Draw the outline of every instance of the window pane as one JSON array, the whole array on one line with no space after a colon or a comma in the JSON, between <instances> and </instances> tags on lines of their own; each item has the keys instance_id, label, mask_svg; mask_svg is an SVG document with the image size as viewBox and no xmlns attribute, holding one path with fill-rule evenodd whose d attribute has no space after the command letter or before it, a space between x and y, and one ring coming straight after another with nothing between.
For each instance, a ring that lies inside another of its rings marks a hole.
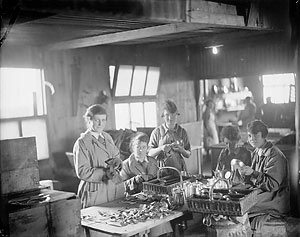
<instances>
[{"instance_id":1,"label":"window pane","mask_svg":"<svg viewBox=\"0 0 300 237\"><path fill-rule=\"evenodd\" d=\"M293 89L295 84L295 79L294 74L290 73L288 74L281 74L267 75L263 75L263 91L264 101L266 102L266 97L271 97L271 101L274 103L288 103L291 96L291 101L294 102L295 94L295 90Z\"/></svg>"},{"instance_id":2,"label":"window pane","mask_svg":"<svg viewBox=\"0 0 300 237\"><path fill-rule=\"evenodd\" d=\"M271 86L278 85L286 85L295 84L295 80L294 75L293 73L288 73L286 74L277 74L267 75L263 75L263 85L273 85Z\"/></svg>"},{"instance_id":3,"label":"window pane","mask_svg":"<svg viewBox=\"0 0 300 237\"><path fill-rule=\"evenodd\" d=\"M123 104L115 104L115 115L116 125L116 129L119 129L130 128L130 124L129 109L129 104L125 103L121 103Z\"/></svg>"},{"instance_id":4,"label":"window pane","mask_svg":"<svg viewBox=\"0 0 300 237\"><path fill-rule=\"evenodd\" d=\"M46 124L45 120L41 119L34 119L30 120L26 120L22 121L22 126L23 136L26 137L36 136L37 153L38 159L44 159L49 158L48 142L47 137L47 133Z\"/></svg>"},{"instance_id":5,"label":"window pane","mask_svg":"<svg viewBox=\"0 0 300 237\"><path fill-rule=\"evenodd\" d=\"M113 83L115 70L115 66L114 65L110 65L109 67L109 71L110 83L110 87L112 90L113 86Z\"/></svg>"},{"instance_id":6,"label":"window pane","mask_svg":"<svg viewBox=\"0 0 300 237\"><path fill-rule=\"evenodd\" d=\"M20 137L18 122L16 121L5 121L0 123L0 140L11 139Z\"/></svg>"},{"instance_id":7,"label":"window pane","mask_svg":"<svg viewBox=\"0 0 300 237\"><path fill-rule=\"evenodd\" d=\"M146 77L147 67L143 66L136 66L134 69L133 79L131 92L131 96L142 96L144 92L145 84Z\"/></svg>"},{"instance_id":8,"label":"window pane","mask_svg":"<svg viewBox=\"0 0 300 237\"><path fill-rule=\"evenodd\" d=\"M121 65L119 68L115 94L117 96L129 96L131 81L133 66L125 65Z\"/></svg>"},{"instance_id":9,"label":"window pane","mask_svg":"<svg viewBox=\"0 0 300 237\"><path fill-rule=\"evenodd\" d=\"M267 86L263 88L264 98L265 102L267 97L271 97L271 101L274 103L288 103L289 101L289 91L290 91L289 87L285 86Z\"/></svg>"},{"instance_id":10,"label":"window pane","mask_svg":"<svg viewBox=\"0 0 300 237\"><path fill-rule=\"evenodd\" d=\"M160 68L158 67L149 67L149 69L148 73L146 86L145 95L156 95L157 93L158 84L159 80L160 72Z\"/></svg>"},{"instance_id":11,"label":"window pane","mask_svg":"<svg viewBox=\"0 0 300 237\"><path fill-rule=\"evenodd\" d=\"M130 103L131 121L131 128L132 130L136 130L136 127L144 127L144 119L143 104L141 103Z\"/></svg>"},{"instance_id":12,"label":"window pane","mask_svg":"<svg viewBox=\"0 0 300 237\"><path fill-rule=\"evenodd\" d=\"M30 116L34 116L34 110L36 110L36 114L40 114L40 115L44 113L43 108L43 91L41 75L41 71L38 69L9 68L8 68L0 68L0 86L1 90L0 99L0 118L9 118Z\"/></svg>"},{"instance_id":13,"label":"window pane","mask_svg":"<svg viewBox=\"0 0 300 237\"><path fill-rule=\"evenodd\" d=\"M146 102L145 104L144 102L145 114L145 127L156 127L157 125L157 116L156 103L154 102Z\"/></svg>"}]
</instances>

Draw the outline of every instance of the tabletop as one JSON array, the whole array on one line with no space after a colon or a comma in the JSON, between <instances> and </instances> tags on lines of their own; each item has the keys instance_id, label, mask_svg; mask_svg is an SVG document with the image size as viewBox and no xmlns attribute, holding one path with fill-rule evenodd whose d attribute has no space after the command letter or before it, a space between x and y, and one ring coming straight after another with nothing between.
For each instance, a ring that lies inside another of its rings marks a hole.
<instances>
[{"instance_id":1,"label":"tabletop","mask_svg":"<svg viewBox=\"0 0 300 237\"><path fill-rule=\"evenodd\" d=\"M123 209L137 208L140 204L129 202L127 202L122 199L119 199L114 201L102 204L98 206L94 206L86 208L81 210L81 225L86 228L96 230L103 233L107 233L113 236L120 236L125 237L130 236L141 233L144 233L154 227L172 220L177 218L183 215L183 212L179 211L172 211L172 213L162 218L156 219L149 219L144 222L139 222L136 224L130 224L123 226L110 222L108 216L105 216L105 214L112 214L117 212L118 210Z\"/></svg>"}]
</instances>

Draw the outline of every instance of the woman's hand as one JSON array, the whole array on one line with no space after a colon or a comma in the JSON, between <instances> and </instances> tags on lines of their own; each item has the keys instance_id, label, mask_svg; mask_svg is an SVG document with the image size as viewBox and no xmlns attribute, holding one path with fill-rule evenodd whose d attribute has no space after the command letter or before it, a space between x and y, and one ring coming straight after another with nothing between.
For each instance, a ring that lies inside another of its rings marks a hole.
<instances>
[{"instance_id":1,"label":"woman's hand","mask_svg":"<svg viewBox=\"0 0 300 237\"><path fill-rule=\"evenodd\" d=\"M244 175L248 176L251 175L254 171L251 167L247 166L243 166L243 167L238 168L240 173L242 174L240 175L246 176Z\"/></svg>"},{"instance_id":2,"label":"woman's hand","mask_svg":"<svg viewBox=\"0 0 300 237\"><path fill-rule=\"evenodd\" d=\"M104 168L106 176L108 179L113 179L113 178L115 175L117 171L112 167L114 166L109 166L106 168Z\"/></svg>"},{"instance_id":3,"label":"woman's hand","mask_svg":"<svg viewBox=\"0 0 300 237\"><path fill-rule=\"evenodd\" d=\"M179 145L181 144L176 143L172 143L171 146L172 150L174 150L176 152L182 153L184 150L183 146Z\"/></svg>"},{"instance_id":4,"label":"woman's hand","mask_svg":"<svg viewBox=\"0 0 300 237\"><path fill-rule=\"evenodd\" d=\"M185 149L183 145L182 139L181 141L177 141L176 143L172 143L171 146L173 151L177 152L183 156L183 157L188 158L190 157L191 153L190 151L186 150Z\"/></svg>"},{"instance_id":5,"label":"woman's hand","mask_svg":"<svg viewBox=\"0 0 300 237\"><path fill-rule=\"evenodd\" d=\"M161 148L164 153L168 153L171 149L171 144L166 144L161 147Z\"/></svg>"},{"instance_id":6,"label":"woman's hand","mask_svg":"<svg viewBox=\"0 0 300 237\"><path fill-rule=\"evenodd\" d=\"M122 168L122 160L118 158L111 158L105 161L108 166L111 167L116 170L120 171Z\"/></svg>"}]
</instances>

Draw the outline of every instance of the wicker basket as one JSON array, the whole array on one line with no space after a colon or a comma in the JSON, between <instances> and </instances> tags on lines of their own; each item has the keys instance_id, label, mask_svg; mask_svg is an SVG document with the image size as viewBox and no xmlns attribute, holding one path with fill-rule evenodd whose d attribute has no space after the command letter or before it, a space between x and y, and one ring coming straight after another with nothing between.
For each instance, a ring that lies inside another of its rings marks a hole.
<instances>
[{"instance_id":1,"label":"wicker basket","mask_svg":"<svg viewBox=\"0 0 300 237\"><path fill-rule=\"evenodd\" d=\"M218 179L213 185L210 190L209 199L205 199L200 197L194 197L196 196L186 198L188 209L193 212L197 212L213 214L217 214L233 216L243 216L252 206L256 204L257 200L257 195L259 191L257 190L239 190L239 193L245 194L243 198L232 200L223 200L219 199L217 200L213 198L213 193L216 192L229 193L229 184L228 186L228 190L225 189L221 190L215 190L214 187L217 182L221 180L228 181L224 179Z\"/></svg>"},{"instance_id":2,"label":"wicker basket","mask_svg":"<svg viewBox=\"0 0 300 237\"><path fill-rule=\"evenodd\" d=\"M158 194L165 194L172 195L172 192L173 188L182 187L183 182L183 178L179 170L173 167L167 167L169 166L159 168L157 174L157 178L149 181L147 182L143 182L143 192L147 193ZM178 176L168 176L161 178L160 177L160 171L164 169L172 169L178 172L179 174L179 178L178 182L176 179L178 179ZM176 180L175 181L169 184L167 183L172 180Z\"/></svg>"}]
</instances>

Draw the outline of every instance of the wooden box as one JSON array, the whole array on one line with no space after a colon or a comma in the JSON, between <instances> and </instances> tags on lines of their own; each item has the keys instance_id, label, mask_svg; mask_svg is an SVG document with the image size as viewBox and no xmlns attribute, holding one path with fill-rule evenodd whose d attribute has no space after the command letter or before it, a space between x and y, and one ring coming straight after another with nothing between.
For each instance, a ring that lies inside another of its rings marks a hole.
<instances>
[{"instance_id":1,"label":"wooden box","mask_svg":"<svg viewBox=\"0 0 300 237\"><path fill-rule=\"evenodd\" d=\"M14 200L10 200L10 205L9 209L13 211L8 213L9 232L9 236L59 236L80 236L82 232L80 221L80 200L74 193L52 190L42 190L42 195L49 195L50 199L43 202L30 205L26 205L26 202L22 203L14 202ZM20 200L19 196L16 200Z\"/></svg>"},{"instance_id":2,"label":"wooden box","mask_svg":"<svg viewBox=\"0 0 300 237\"><path fill-rule=\"evenodd\" d=\"M39 174L37 157L36 142L35 137L25 137L16 139L2 140L0 142L0 193L5 194L38 188L39 184Z\"/></svg>"}]
</instances>

